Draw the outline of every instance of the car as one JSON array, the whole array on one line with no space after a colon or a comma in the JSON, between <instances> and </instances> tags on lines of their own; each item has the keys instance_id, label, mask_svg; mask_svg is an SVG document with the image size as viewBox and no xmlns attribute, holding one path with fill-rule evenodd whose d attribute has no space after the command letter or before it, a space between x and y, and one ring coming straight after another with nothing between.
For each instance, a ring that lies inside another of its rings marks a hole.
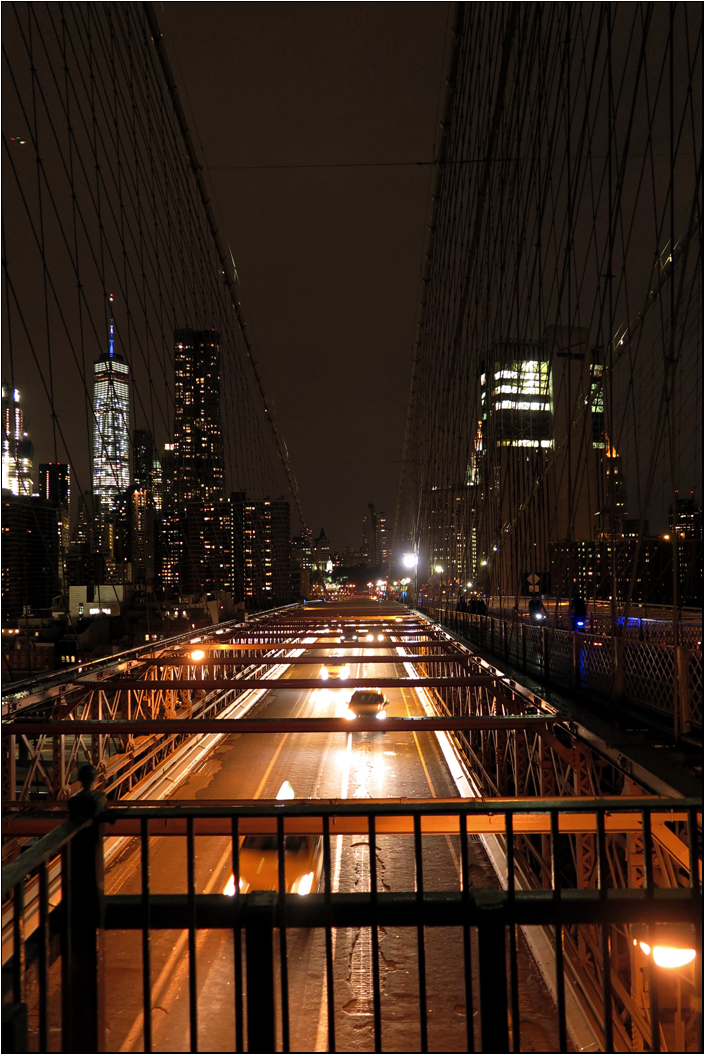
<instances>
[{"instance_id":1,"label":"car","mask_svg":"<svg viewBox=\"0 0 706 1056\"><path fill-rule=\"evenodd\" d=\"M358 643L358 635L355 633L346 633L341 636L340 641L344 643Z\"/></svg>"},{"instance_id":2,"label":"car","mask_svg":"<svg viewBox=\"0 0 706 1056\"><path fill-rule=\"evenodd\" d=\"M252 891L278 891L278 844L277 835L249 835L241 838L239 858L240 879L239 888L242 895ZM290 835L284 837L285 869L285 893L304 895L317 891L321 875L323 862L323 838L307 835ZM234 877L232 873L223 893L232 897L235 893Z\"/></svg>"},{"instance_id":3,"label":"car","mask_svg":"<svg viewBox=\"0 0 706 1056\"><path fill-rule=\"evenodd\" d=\"M320 676L323 680L336 679L347 679L350 674L350 663L344 658L337 658L326 662L321 665Z\"/></svg>"},{"instance_id":4,"label":"car","mask_svg":"<svg viewBox=\"0 0 706 1056\"><path fill-rule=\"evenodd\" d=\"M379 689L356 689L350 698L345 718L352 719L367 717L374 717L378 719L386 719L389 701Z\"/></svg>"}]
</instances>

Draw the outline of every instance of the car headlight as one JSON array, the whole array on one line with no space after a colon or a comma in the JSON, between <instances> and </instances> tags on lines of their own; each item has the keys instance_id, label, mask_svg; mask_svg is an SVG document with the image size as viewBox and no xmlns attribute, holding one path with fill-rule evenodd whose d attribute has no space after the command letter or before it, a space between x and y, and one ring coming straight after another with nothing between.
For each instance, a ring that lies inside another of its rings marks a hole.
<instances>
[{"instance_id":1,"label":"car headlight","mask_svg":"<svg viewBox=\"0 0 706 1056\"><path fill-rule=\"evenodd\" d=\"M378 641L382 641L384 636L381 634L379 634L378 637Z\"/></svg>"},{"instance_id":2,"label":"car headlight","mask_svg":"<svg viewBox=\"0 0 706 1056\"><path fill-rule=\"evenodd\" d=\"M341 677L344 678L348 678L350 673L350 666L346 665L342 668L341 673Z\"/></svg>"},{"instance_id":3,"label":"car headlight","mask_svg":"<svg viewBox=\"0 0 706 1056\"><path fill-rule=\"evenodd\" d=\"M292 886L292 892L304 896L310 893L312 889L314 877L313 871L309 872L294 882Z\"/></svg>"},{"instance_id":4,"label":"car headlight","mask_svg":"<svg viewBox=\"0 0 706 1056\"><path fill-rule=\"evenodd\" d=\"M376 714L376 718L380 720L385 719L386 717L386 711L384 710L379 710Z\"/></svg>"},{"instance_id":5,"label":"car headlight","mask_svg":"<svg viewBox=\"0 0 706 1056\"><path fill-rule=\"evenodd\" d=\"M345 718L349 720L357 718L356 714L352 709L348 708L345 714Z\"/></svg>"},{"instance_id":6,"label":"car headlight","mask_svg":"<svg viewBox=\"0 0 706 1056\"><path fill-rule=\"evenodd\" d=\"M327 671L325 667L322 667L320 676L323 680L327 680L329 676Z\"/></svg>"},{"instance_id":7,"label":"car headlight","mask_svg":"<svg viewBox=\"0 0 706 1056\"><path fill-rule=\"evenodd\" d=\"M235 887L234 876L232 873L223 891L223 894L231 897L235 895ZM239 879L239 889L241 893L247 893L250 887L249 883L241 877Z\"/></svg>"}]
</instances>

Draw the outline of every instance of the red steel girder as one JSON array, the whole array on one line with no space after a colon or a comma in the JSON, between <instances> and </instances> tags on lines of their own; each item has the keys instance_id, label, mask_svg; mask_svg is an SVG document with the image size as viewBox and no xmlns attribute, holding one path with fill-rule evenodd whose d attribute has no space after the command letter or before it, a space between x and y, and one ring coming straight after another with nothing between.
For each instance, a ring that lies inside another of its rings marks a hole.
<instances>
[{"instance_id":1,"label":"red steel girder","mask_svg":"<svg viewBox=\"0 0 706 1056\"><path fill-rule=\"evenodd\" d=\"M339 688L371 688L371 681L375 688L403 688L430 687L434 688L488 686L498 682L497 676L477 675L478 676L410 679L406 678L354 678L329 680L325 682L319 677L287 679L258 678L236 679L202 679L144 680L134 679L77 681L65 684L68 691L78 688L91 691L102 690L130 690L165 691L178 689L195 690L237 690L243 688L300 689L330 688L335 684Z\"/></svg>"},{"instance_id":2,"label":"red steel girder","mask_svg":"<svg viewBox=\"0 0 706 1056\"><path fill-rule=\"evenodd\" d=\"M160 734L298 733L401 732L455 731L477 729L503 729L510 730L541 728L555 721L544 716L490 716L387 717L383 720L364 718L350 720L343 718L235 719L204 718L192 719L92 720L38 720L6 721L2 726L2 736L78 735L105 734L117 736Z\"/></svg>"},{"instance_id":3,"label":"red steel girder","mask_svg":"<svg viewBox=\"0 0 706 1056\"><path fill-rule=\"evenodd\" d=\"M463 653L454 654L434 654L430 656L417 655L411 656L388 656L380 655L360 657L345 655L323 655L287 657L272 657L256 658L255 662L260 666L269 665L294 664L299 665L321 663L336 664L342 661L361 662L368 664L399 664L405 662L421 663L420 662L466 663L475 659L472 655ZM162 657L145 661L150 666L196 666L201 667L213 665L226 666L253 666L253 657L211 657L207 656L200 660L192 660L188 654L183 657Z\"/></svg>"}]
</instances>

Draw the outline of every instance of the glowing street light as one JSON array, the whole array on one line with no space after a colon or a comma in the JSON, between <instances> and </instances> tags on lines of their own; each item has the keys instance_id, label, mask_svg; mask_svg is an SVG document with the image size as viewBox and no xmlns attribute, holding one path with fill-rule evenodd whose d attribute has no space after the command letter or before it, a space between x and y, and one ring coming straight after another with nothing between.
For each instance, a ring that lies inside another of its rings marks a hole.
<instances>
[{"instance_id":1,"label":"glowing street light","mask_svg":"<svg viewBox=\"0 0 706 1056\"><path fill-rule=\"evenodd\" d=\"M435 573L439 574L443 573L444 569L441 565L435 565L434 568Z\"/></svg>"},{"instance_id":2,"label":"glowing street light","mask_svg":"<svg viewBox=\"0 0 706 1056\"><path fill-rule=\"evenodd\" d=\"M193 651L190 655L192 660L197 661L204 659L205 653L203 650L198 649Z\"/></svg>"},{"instance_id":3,"label":"glowing street light","mask_svg":"<svg viewBox=\"0 0 706 1056\"><path fill-rule=\"evenodd\" d=\"M638 946L644 955L652 958L658 967L669 969L682 968L696 959L696 951L694 944L693 928L688 925L658 924L652 926L650 938L650 929L645 925L630 925L630 932L634 946Z\"/></svg>"},{"instance_id":4,"label":"glowing street light","mask_svg":"<svg viewBox=\"0 0 706 1056\"><path fill-rule=\"evenodd\" d=\"M404 554L402 559L404 567L410 569L416 568L418 561L417 555L409 553L411 554Z\"/></svg>"}]
</instances>

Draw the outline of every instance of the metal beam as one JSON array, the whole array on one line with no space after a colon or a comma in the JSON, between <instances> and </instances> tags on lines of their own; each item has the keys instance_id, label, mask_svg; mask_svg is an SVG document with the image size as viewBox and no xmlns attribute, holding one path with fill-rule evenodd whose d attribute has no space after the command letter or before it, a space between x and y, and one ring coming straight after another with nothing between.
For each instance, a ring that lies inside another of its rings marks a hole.
<instances>
[{"instance_id":1,"label":"metal beam","mask_svg":"<svg viewBox=\"0 0 706 1056\"><path fill-rule=\"evenodd\" d=\"M24 818L18 816L5 819L3 825L7 835L37 836L52 832L60 825L60 818ZM505 813L467 816L467 834L472 835L505 835ZM596 815L581 813L561 813L559 817L559 832L565 834L595 834L597 830ZM642 818L639 812L622 811L606 815L605 830L608 834L642 832ZM456 813L447 815L421 816L422 834L459 836L459 817ZM550 833L550 816L540 812L533 814L516 814L513 819L513 832L517 835ZM329 821L330 835L368 835L368 819L364 816L332 816ZM187 818L174 816L151 818L149 822L150 836L185 836L187 832ZM194 817L194 834L202 836L232 836L231 817ZM376 834L414 835L414 818L407 816L376 817ZM324 831L322 817L286 817L285 835L321 835ZM239 822L239 835L267 835L277 833L276 817L240 817ZM112 837L140 836L141 819L125 817L110 818L113 811L109 806L105 819L111 824L105 835ZM652 813L651 818L653 826L686 821L687 812L677 813ZM681 846L688 859L688 848L674 837ZM272 808L273 802L263 804Z\"/></svg>"},{"instance_id":2,"label":"metal beam","mask_svg":"<svg viewBox=\"0 0 706 1056\"><path fill-rule=\"evenodd\" d=\"M542 728L555 721L544 716L488 716L389 717L383 720L368 717L351 720L340 718L226 719L212 718L182 719L84 720L36 720L6 721L2 727L2 737L14 735L37 736L63 735L68 736L108 734L115 737L140 736L149 734L262 733L318 733L383 732L387 731L415 733L445 731L498 729L509 730Z\"/></svg>"},{"instance_id":3,"label":"metal beam","mask_svg":"<svg viewBox=\"0 0 706 1056\"><path fill-rule=\"evenodd\" d=\"M137 679L77 681L67 685L67 689L104 690L172 690L177 689L202 690L237 690L243 688L317 689L322 687L321 677L284 679L260 678L228 679L205 679L143 680ZM490 686L499 680L496 676L476 675L463 677L425 678L411 679L407 677L378 679L373 680L375 688L404 688L425 687L441 689L448 687L477 686ZM332 679L339 688L371 688L371 678Z\"/></svg>"},{"instance_id":4,"label":"metal beam","mask_svg":"<svg viewBox=\"0 0 706 1056\"><path fill-rule=\"evenodd\" d=\"M363 662L367 664L397 664L408 662L460 663L466 665L475 659L472 654L454 653L424 655L420 654L408 655L378 655L361 657L345 654L331 655L258 657L240 657L239 658L207 656L200 660L193 660L189 656L159 657L145 662L150 666L163 667L188 666L201 667L212 666L249 666L255 663L261 666L286 664L301 665L320 663L334 664L342 660Z\"/></svg>"}]
</instances>

